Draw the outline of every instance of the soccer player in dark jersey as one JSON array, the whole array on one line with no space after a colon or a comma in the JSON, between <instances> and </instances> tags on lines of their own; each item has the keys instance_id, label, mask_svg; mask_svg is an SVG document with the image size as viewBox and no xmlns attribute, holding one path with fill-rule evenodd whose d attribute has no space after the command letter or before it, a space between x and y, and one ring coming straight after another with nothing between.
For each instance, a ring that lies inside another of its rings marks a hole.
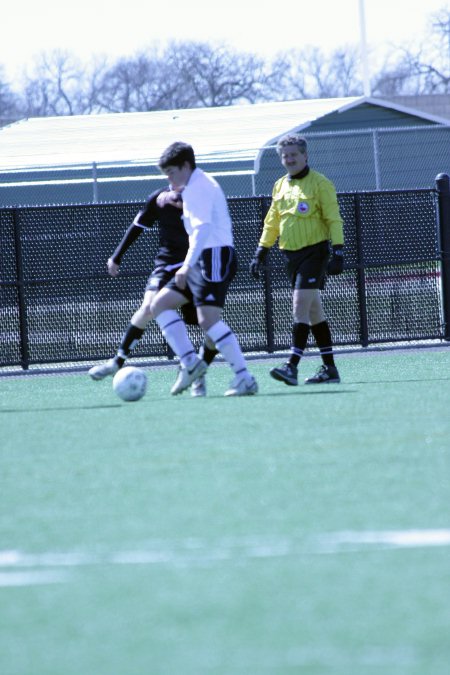
<instances>
[{"instance_id":1,"label":"soccer player in dark jersey","mask_svg":"<svg viewBox=\"0 0 450 675\"><path fill-rule=\"evenodd\" d=\"M270 369L270 375L275 379L294 386L298 384L297 372L299 363L307 344L308 336L311 331L320 350L323 364L315 375L306 379L305 384L340 383L340 377L334 361L332 339L328 322L324 313L320 292L324 286L326 274L340 274L343 270L343 225L334 184L327 178L308 166L307 144L305 138L296 134L288 134L280 139L277 144L278 154L287 174L275 182L272 195L272 203L265 218L263 231L254 257L250 265L250 273L258 279L266 256L277 239L279 246L286 258L288 274L293 291L293 317L292 344L290 358L284 365Z\"/></svg>"},{"instance_id":2,"label":"soccer player in dark jersey","mask_svg":"<svg viewBox=\"0 0 450 675\"><path fill-rule=\"evenodd\" d=\"M118 275L123 255L142 233L152 227L157 222L159 226L159 249L154 262L154 269L149 278L146 286L142 304L132 317L130 323L124 333L116 355L104 364L93 366L89 371L90 378L100 380L108 376L113 376L122 366L143 335L146 327L152 318L151 304L160 289L164 287L182 265L189 247L189 242L182 218L183 206L181 196L162 206L157 202L160 194L172 188L168 187L154 191L148 198L144 207L136 216L133 222L126 231L123 238L107 263L108 272L113 278ZM206 364L210 364L217 352L211 339L207 338L200 349L200 357ZM194 381L191 388L191 396L204 396L206 392L205 376L203 375ZM188 323L197 323L196 313L192 305L187 305L181 310Z\"/></svg>"}]
</instances>

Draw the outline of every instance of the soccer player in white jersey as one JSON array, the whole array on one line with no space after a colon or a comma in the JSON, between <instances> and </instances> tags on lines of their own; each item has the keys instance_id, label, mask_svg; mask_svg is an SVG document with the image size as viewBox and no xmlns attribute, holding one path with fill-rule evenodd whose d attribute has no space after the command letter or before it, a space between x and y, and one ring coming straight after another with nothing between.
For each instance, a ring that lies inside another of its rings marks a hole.
<instances>
[{"instance_id":1,"label":"soccer player in white jersey","mask_svg":"<svg viewBox=\"0 0 450 675\"><path fill-rule=\"evenodd\" d=\"M174 142L161 155L159 166L174 188L173 192L161 193L157 203L161 206L179 198L179 190L182 196L184 225L189 236L189 248L183 263L174 276L153 300L151 310L167 342L181 361L177 379L171 390L171 394L178 394L189 388L192 383L206 371L207 364L198 357L188 335L185 324L176 309L191 301L195 304L199 325L234 371L234 377L224 396L239 396L256 394L258 390L257 383L249 371L236 336L229 326L222 320L222 312L228 288L236 273L236 255L233 243L232 225L225 196L215 179L196 167L195 155L192 147L186 143Z\"/></svg>"}]
</instances>

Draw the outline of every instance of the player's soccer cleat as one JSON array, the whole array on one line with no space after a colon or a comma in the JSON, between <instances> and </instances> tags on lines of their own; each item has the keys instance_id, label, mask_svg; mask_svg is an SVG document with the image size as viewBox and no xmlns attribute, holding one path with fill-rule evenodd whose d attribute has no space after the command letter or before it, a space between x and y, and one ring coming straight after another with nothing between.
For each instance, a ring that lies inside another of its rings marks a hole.
<instances>
[{"instance_id":1,"label":"player's soccer cleat","mask_svg":"<svg viewBox=\"0 0 450 675\"><path fill-rule=\"evenodd\" d=\"M202 376L207 371L207 364L202 360L197 357L192 366L188 367L180 365L177 378L171 390L171 395L176 395L181 393L187 389L194 381Z\"/></svg>"},{"instance_id":2,"label":"player's soccer cleat","mask_svg":"<svg viewBox=\"0 0 450 675\"><path fill-rule=\"evenodd\" d=\"M322 365L318 370L315 375L309 378L305 379L305 384L337 383L340 383L340 377L337 368L333 366Z\"/></svg>"},{"instance_id":3,"label":"player's soccer cleat","mask_svg":"<svg viewBox=\"0 0 450 675\"><path fill-rule=\"evenodd\" d=\"M287 362L282 366L277 368L277 367L271 369L270 372L271 377L288 385L294 386L298 385L297 370L298 372L297 366L288 362Z\"/></svg>"},{"instance_id":4,"label":"player's soccer cleat","mask_svg":"<svg viewBox=\"0 0 450 675\"><path fill-rule=\"evenodd\" d=\"M100 365L94 366L87 372L93 380L101 380L108 376L114 376L118 371L120 367L115 358L112 358L105 363Z\"/></svg>"},{"instance_id":5,"label":"player's soccer cleat","mask_svg":"<svg viewBox=\"0 0 450 675\"><path fill-rule=\"evenodd\" d=\"M232 381L229 388L224 395L227 396L242 396L253 395L258 392L258 386L256 381L253 376L248 373L243 373L236 376Z\"/></svg>"},{"instance_id":6,"label":"player's soccer cleat","mask_svg":"<svg viewBox=\"0 0 450 675\"><path fill-rule=\"evenodd\" d=\"M191 397L205 397L207 393L206 384L206 379L205 375L203 375L192 382L191 391Z\"/></svg>"}]
</instances>

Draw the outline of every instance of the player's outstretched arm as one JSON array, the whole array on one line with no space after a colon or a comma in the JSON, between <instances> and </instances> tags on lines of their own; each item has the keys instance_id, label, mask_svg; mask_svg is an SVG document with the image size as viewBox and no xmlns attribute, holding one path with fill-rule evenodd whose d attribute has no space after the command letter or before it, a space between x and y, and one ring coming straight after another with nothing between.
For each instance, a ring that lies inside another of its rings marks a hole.
<instances>
[{"instance_id":1,"label":"player's outstretched arm","mask_svg":"<svg viewBox=\"0 0 450 675\"><path fill-rule=\"evenodd\" d=\"M135 220L128 228L125 233L123 238L112 255L107 262L108 273L115 278L119 273L119 269L123 256L128 249L143 232L143 227L137 224L136 221L140 214L139 213Z\"/></svg>"}]
</instances>

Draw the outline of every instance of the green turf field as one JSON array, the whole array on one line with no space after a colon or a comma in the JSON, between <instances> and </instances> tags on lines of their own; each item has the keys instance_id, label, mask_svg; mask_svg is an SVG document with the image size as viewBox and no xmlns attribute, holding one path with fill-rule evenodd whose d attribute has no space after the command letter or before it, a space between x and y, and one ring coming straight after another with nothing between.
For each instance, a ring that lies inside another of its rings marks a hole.
<instances>
[{"instance_id":1,"label":"green turf field","mask_svg":"<svg viewBox=\"0 0 450 675\"><path fill-rule=\"evenodd\" d=\"M0 378L0 674L5 675L313 675L447 675L450 671L450 349L340 355L341 385L287 387L267 376L272 361L249 362L261 388L257 397L223 398L231 373L224 364L212 365L208 376L209 396L205 399L168 395L176 370L170 367L149 369L149 390L140 403L122 403L112 392L110 380L94 383L85 374ZM320 363L311 356L302 362L301 376L310 375Z\"/></svg>"}]
</instances>

